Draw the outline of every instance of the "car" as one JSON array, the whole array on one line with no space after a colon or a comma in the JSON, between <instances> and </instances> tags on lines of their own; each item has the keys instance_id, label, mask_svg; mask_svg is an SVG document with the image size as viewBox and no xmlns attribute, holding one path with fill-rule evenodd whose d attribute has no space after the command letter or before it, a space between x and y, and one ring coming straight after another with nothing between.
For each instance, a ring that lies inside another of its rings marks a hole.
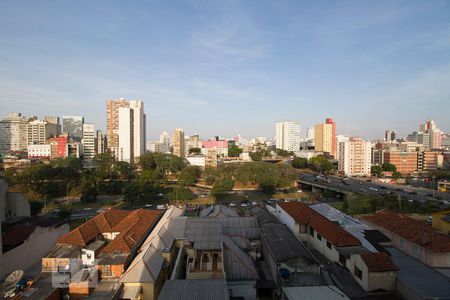
<instances>
[{"instance_id":1,"label":"car","mask_svg":"<svg viewBox=\"0 0 450 300\"><path fill-rule=\"evenodd\" d=\"M232 203L234 202L230 203L230 207L235 207L236 205L236 203Z\"/></svg>"},{"instance_id":2,"label":"car","mask_svg":"<svg viewBox=\"0 0 450 300\"><path fill-rule=\"evenodd\" d=\"M50 213L55 214L57 215L60 214L61 210L60 209L56 209L54 210Z\"/></svg>"},{"instance_id":3,"label":"car","mask_svg":"<svg viewBox=\"0 0 450 300\"><path fill-rule=\"evenodd\" d=\"M145 204L146 209L147 208L150 208L154 206L151 204Z\"/></svg>"},{"instance_id":4,"label":"car","mask_svg":"<svg viewBox=\"0 0 450 300\"><path fill-rule=\"evenodd\" d=\"M92 211L93 209L88 207L87 208L83 208L83 211Z\"/></svg>"},{"instance_id":5,"label":"car","mask_svg":"<svg viewBox=\"0 0 450 300\"><path fill-rule=\"evenodd\" d=\"M258 204L255 200L254 202L253 200L252 205L257 205Z\"/></svg>"},{"instance_id":6,"label":"car","mask_svg":"<svg viewBox=\"0 0 450 300\"><path fill-rule=\"evenodd\" d=\"M163 193L159 193L158 196L161 197L163 196Z\"/></svg>"},{"instance_id":7,"label":"car","mask_svg":"<svg viewBox=\"0 0 450 300\"><path fill-rule=\"evenodd\" d=\"M358 189L362 192L366 192L367 191L363 188Z\"/></svg>"},{"instance_id":8,"label":"car","mask_svg":"<svg viewBox=\"0 0 450 300\"><path fill-rule=\"evenodd\" d=\"M247 202L242 202L241 205L241 207L248 207L250 204Z\"/></svg>"},{"instance_id":9,"label":"car","mask_svg":"<svg viewBox=\"0 0 450 300\"><path fill-rule=\"evenodd\" d=\"M369 187L369 190L377 192L379 190L373 187Z\"/></svg>"},{"instance_id":10,"label":"car","mask_svg":"<svg viewBox=\"0 0 450 300\"><path fill-rule=\"evenodd\" d=\"M300 189L296 191L298 192L296 193L300 193L304 192Z\"/></svg>"}]
</instances>

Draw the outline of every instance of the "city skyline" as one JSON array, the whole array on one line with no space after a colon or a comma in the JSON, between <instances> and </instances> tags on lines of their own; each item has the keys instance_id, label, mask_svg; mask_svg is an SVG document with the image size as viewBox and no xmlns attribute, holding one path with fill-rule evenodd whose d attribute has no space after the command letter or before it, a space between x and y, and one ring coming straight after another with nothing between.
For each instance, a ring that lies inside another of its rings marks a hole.
<instances>
[{"instance_id":1,"label":"city skyline","mask_svg":"<svg viewBox=\"0 0 450 300\"><path fill-rule=\"evenodd\" d=\"M42 5L35 2L0 2L0 40L4 46L0 50L0 104L5 113L16 111L26 115L82 115L105 133L106 99L123 97L146 102L148 140L156 140L161 132L183 127L188 134L196 132L203 136L275 136L273 124L280 120L289 119L299 120L305 129L330 116L337 122L337 133L372 139L382 138L385 130L395 129L400 137L405 136L423 120L434 119L445 133L450 130L450 121L446 116L450 91L450 26L448 22L450 3L443 1L424 2L366 3L348 2L328 5L318 2L311 5L294 2L281 4L266 2L256 6L243 2L213 2L182 1L175 4L160 3L128 5L117 2L106 6L101 3L65 3Z\"/></svg>"}]
</instances>

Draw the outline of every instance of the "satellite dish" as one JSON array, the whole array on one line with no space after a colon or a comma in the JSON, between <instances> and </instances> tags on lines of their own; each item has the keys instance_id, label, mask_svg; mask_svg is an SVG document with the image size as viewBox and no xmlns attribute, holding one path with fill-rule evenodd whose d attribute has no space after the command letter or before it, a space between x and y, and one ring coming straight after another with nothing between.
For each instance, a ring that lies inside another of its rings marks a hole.
<instances>
[{"instance_id":1,"label":"satellite dish","mask_svg":"<svg viewBox=\"0 0 450 300\"><path fill-rule=\"evenodd\" d=\"M3 286L5 289L9 287L15 286L22 278L24 274L25 273L21 270L16 270L6 277L5 282L4 280Z\"/></svg>"},{"instance_id":2,"label":"satellite dish","mask_svg":"<svg viewBox=\"0 0 450 300\"><path fill-rule=\"evenodd\" d=\"M16 270L6 277L6 278L3 284L2 289L4 292L3 296L6 298L10 298L15 296L16 286L17 283L23 278L24 272L21 270Z\"/></svg>"}]
</instances>

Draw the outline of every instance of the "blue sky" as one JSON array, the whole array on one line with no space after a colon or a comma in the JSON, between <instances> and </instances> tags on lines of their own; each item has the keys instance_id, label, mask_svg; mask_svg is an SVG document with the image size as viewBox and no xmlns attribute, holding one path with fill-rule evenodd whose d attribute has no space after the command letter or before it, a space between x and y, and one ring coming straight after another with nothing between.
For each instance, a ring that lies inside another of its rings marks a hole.
<instances>
[{"instance_id":1,"label":"blue sky","mask_svg":"<svg viewBox=\"0 0 450 300\"><path fill-rule=\"evenodd\" d=\"M381 137L386 129L397 129L400 135L405 135L427 119L434 119L442 130L450 131L450 1L202 1L31 1L3 0L0 4L0 111L2 116L13 110L28 115L81 115L101 129L106 127L106 99L123 97L145 101L148 138L153 140L164 130L171 131L176 127L183 127L187 134L196 132L206 138L214 135L275 136L275 121L294 118L302 123L302 131L329 116L335 118L338 133L374 138Z\"/></svg>"}]
</instances>

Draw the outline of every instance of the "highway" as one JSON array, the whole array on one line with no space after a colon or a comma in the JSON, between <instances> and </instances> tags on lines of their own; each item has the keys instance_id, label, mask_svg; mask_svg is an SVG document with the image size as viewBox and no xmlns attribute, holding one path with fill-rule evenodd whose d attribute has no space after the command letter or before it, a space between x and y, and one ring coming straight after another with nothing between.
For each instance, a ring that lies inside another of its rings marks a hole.
<instances>
[{"instance_id":1,"label":"highway","mask_svg":"<svg viewBox=\"0 0 450 300\"><path fill-rule=\"evenodd\" d=\"M349 192L362 193L383 196L390 194L397 196L400 195L401 198L409 201L413 201L421 203L424 203L428 201L440 201L449 207L450 201L450 194L448 193L434 192L434 199L432 190L420 189L408 186L402 186L389 184L370 182L363 179L349 178L344 180L342 177L334 176L318 177L317 175L306 173L302 173L299 180L309 183L344 191L345 192Z\"/></svg>"}]
</instances>

